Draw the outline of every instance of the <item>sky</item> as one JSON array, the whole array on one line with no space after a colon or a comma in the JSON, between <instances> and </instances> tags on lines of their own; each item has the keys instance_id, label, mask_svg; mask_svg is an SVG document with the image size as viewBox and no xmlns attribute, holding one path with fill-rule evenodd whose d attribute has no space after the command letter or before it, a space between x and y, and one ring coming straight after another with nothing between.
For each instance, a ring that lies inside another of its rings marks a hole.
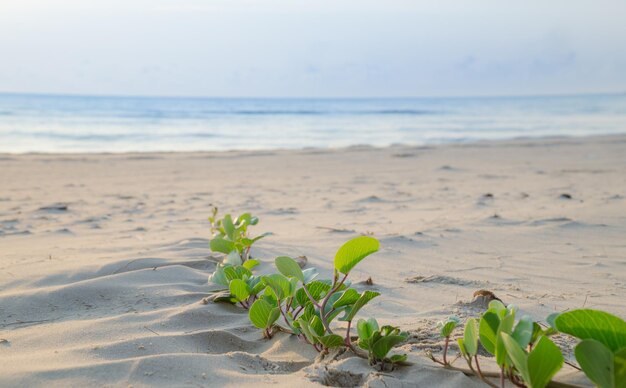
<instances>
[{"instance_id":1,"label":"sky","mask_svg":"<svg viewBox=\"0 0 626 388\"><path fill-rule=\"evenodd\" d=\"M622 0L470 0L377 0L0 0L0 92L105 95L250 97L387 97L520 95L626 92L626 2Z\"/></svg>"}]
</instances>

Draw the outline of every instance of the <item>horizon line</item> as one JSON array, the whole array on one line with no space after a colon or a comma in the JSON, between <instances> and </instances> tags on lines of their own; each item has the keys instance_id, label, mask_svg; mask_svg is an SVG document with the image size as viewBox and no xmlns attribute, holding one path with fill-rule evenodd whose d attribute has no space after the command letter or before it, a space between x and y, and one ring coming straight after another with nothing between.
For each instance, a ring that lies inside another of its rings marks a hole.
<instances>
[{"instance_id":1,"label":"horizon line","mask_svg":"<svg viewBox=\"0 0 626 388\"><path fill-rule=\"evenodd\" d=\"M108 94L55 93L53 92L10 92L0 91L0 96L25 96L48 97L59 97L78 98L82 97L93 98L115 98L176 99L194 99L251 100L366 100L377 99L382 100L417 99L439 99L496 98L553 98L572 97L595 96L615 96L626 95L626 90L618 92L589 92L567 93L508 94L478 95L418 96L367 96L363 97L349 96L334 97L330 96L316 97L308 96L199 96L177 95L150 95L132 94L128 95Z\"/></svg>"}]
</instances>

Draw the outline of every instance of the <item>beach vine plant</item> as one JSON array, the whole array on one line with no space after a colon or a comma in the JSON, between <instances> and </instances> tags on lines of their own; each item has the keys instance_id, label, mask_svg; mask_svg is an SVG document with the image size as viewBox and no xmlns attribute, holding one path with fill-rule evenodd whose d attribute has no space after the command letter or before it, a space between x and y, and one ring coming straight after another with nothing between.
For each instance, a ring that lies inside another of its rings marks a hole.
<instances>
[{"instance_id":1,"label":"beach vine plant","mask_svg":"<svg viewBox=\"0 0 626 388\"><path fill-rule=\"evenodd\" d=\"M213 252L218 252L226 255L222 264L241 265L250 259L250 251L253 244L259 240L271 234L272 233L264 233L253 238L249 237L248 228L251 226L257 225L259 221L258 217L253 216L249 213L244 213L233 219L231 215L227 214L222 218L218 218L218 208L214 206L211 216L208 218L211 225L211 231L213 235L209 242L210 248Z\"/></svg>"},{"instance_id":2,"label":"beach vine plant","mask_svg":"<svg viewBox=\"0 0 626 388\"><path fill-rule=\"evenodd\" d=\"M360 292L352 287L348 277L353 268L364 259L379 250L379 240L368 236L360 236L347 241L336 252L332 279L318 279L319 272L314 268L302 269L296 260L287 256L275 257L274 264L277 272L266 275L256 275L251 271L260 263L242 254L240 261L224 260L208 280L224 288L212 299L217 302L227 302L239 305L248 310L248 315L252 324L263 332L263 337L270 338L278 331L286 332L297 336L321 353L334 348L348 348L361 357L368 358L372 365L381 365L385 369L406 362L406 355L387 356L392 347L407 339L407 334L394 327L388 326L379 327L375 319L359 322L357 347L352 341L351 329L358 312L369 302L381 294L368 290ZM243 230L237 227L256 224L255 218L239 217L244 223L230 222L228 215L218 221L215 212L211 220L216 232L210 248L223 253L236 246L240 235L232 231ZM335 320L345 322L345 329L338 328L333 325ZM227 245L224 241L233 242Z\"/></svg>"},{"instance_id":3,"label":"beach vine plant","mask_svg":"<svg viewBox=\"0 0 626 388\"><path fill-rule=\"evenodd\" d=\"M518 310L514 305L505 306L500 301L494 300L479 319L470 318L466 321L462 338L457 339L460 355L466 362L469 369L455 368L446 356L451 335L460 322L459 318L453 317L439 323L440 333L445 339L442 361L430 354L431 359L447 368L460 370L469 375L476 375L489 386L498 387L488 378L499 377L502 388L507 378L515 387L542 388L548 386L575 387L577 386L551 380L562 367L565 361L560 349L548 337L558 333L568 334L581 340L575 347L575 355L580 367L572 366L583 371L590 380L601 388L626 388L626 321L603 311L584 309L550 315L546 320L549 325L543 325L525 316L516 321L515 317ZM500 373L487 373L481 370L478 354L480 347L493 356L500 370Z\"/></svg>"},{"instance_id":4,"label":"beach vine plant","mask_svg":"<svg viewBox=\"0 0 626 388\"><path fill-rule=\"evenodd\" d=\"M275 258L274 263L278 272L266 275L255 275L252 270L261 262L250 257L250 247L269 232L250 239L247 227L258 224L258 218L245 213L234 219L228 214L219 220L215 207L210 219L213 236L210 243L211 250L226 255L208 281L222 287L212 299L216 302L227 302L239 305L248 310L249 319L254 326L262 330L264 337L271 338L276 331L283 331L297 336L323 354L334 348L348 348L380 370L389 370L400 364L406 364L407 354L389 354L393 347L407 340L408 334L393 326L379 326L375 318L361 319L357 322L358 343L353 344L351 334L352 324L358 312L369 302L381 294L368 290L361 292L352 287L348 277L351 271L359 262L379 250L379 241L372 237L362 236L351 239L341 246L335 255L332 279L318 280L318 270L313 268L303 269L292 257L282 256ZM445 339L442 360L429 353L431 359L447 368L461 371L467 375L477 376L489 386L498 387L490 378L499 378L500 386L504 388L506 379L517 387L540 388L548 386L574 387L578 386L551 380L565 363L583 371L588 378L600 388L626 388L626 321L603 311L587 309L552 314L546 318L547 326L526 316L516 319L518 308L513 305L505 306L499 299L490 302L486 311L478 318L469 318L465 323L462 337L457 339L459 354L451 361L448 356L451 339L455 330L461 323L459 318L453 316L438 323L439 335ZM562 352L549 337L558 333L567 334L580 340L574 350L579 367L565 361ZM499 373L481 370L479 354L481 348L494 357ZM337 334L341 330L333 326L334 319L345 322L345 334ZM452 366L459 357L466 361L468 369Z\"/></svg>"}]
</instances>

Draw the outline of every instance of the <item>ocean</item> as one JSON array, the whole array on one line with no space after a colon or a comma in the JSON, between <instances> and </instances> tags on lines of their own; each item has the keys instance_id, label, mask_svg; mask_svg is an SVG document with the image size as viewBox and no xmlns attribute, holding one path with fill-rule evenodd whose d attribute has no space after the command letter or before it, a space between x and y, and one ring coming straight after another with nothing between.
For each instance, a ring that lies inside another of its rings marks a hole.
<instances>
[{"instance_id":1,"label":"ocean","mask_svg":"<svg viewBox=\"0 0 626 388\"><path fill-rule=\"evenodd\" d=\"M552 136L577 136L626 133L626 94L525 97L430 98L298 99L114 97L0 94L0 153L50 152L198 151L202 150L275 149L279 148L296 149L311 147L341 147L353 145L384 146L394 144L422 145L482 140L524 138Z\"/></svg>"}]
</instances>

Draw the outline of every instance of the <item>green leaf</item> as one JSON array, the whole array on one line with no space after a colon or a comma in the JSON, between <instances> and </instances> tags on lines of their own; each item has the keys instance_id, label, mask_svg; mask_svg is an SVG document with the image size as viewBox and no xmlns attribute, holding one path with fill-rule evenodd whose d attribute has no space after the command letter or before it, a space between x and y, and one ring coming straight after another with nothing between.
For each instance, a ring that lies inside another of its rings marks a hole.
<instances>
[{"instance_id":1,"label":"green leaf","mask_svg":"<svg viewBox=\"0 0 626 388\"><path fill-rule=\"evenodd\" d=\"M360 340L365 340L371 338L374 332L378 331L379 327L377 321L373 318L366 320L361 318L357 323L357 330Z\"/></svg>"},{"instance_id":2,"label":"green leaf","mask_svg":"<svg viewBox=\"0 0 626 388\"><path fill-rule=\"evenodd\" d=\"M440 335L445 338L450 336L453 330L457 327L460 322L459 318L455 316L450 316L444 321L440 321L437 325L440 329Z\"/></svg>"},{"instance_id":3,"label":"green leaf","mask_svg":"<svg viewBox=\"0 0 626 388\"><path fill-rule=\"evenodd\" d=\"M303 334L304 334L308 341L314 344L318 343L318 336L315 334L310 326L309 322L305 319L301 317L302 318L298 318L297 322Z\"/></svg>"},{"instance_id":4,"label":"green leaf","mask_svg":"<svg viewBox=\"0 0 626 388\"><path fill-rule=\"evenodd\" d=\"M528 356L527 365L530 381L527 381L529 388L543 388L549 383L552 378L562 367L564 360L560 350L548 337L543 336L539 340L536 345Z\"/></svg>"},{"instance_id":5,"label":"green leaf","mask_svg":"<svg viewBox=\"0 0 626 388\"><path fill-rule=\"evenodd\" d=\"M333 307L334 308L338 308L344 306L350 305L354 303L359 299L360 295L355 289L350 288L346 290L340 295L339 299L334 302Z\"/></svg>"},{"instance_id":6,"label":"green leaf","mask_svg":"<svg viewBox=\"0 0 626 388\"><path fill-rule=\"evenodd\" d=\"M317 269L315 268L307 268L302 271L304 276L304 283L307 284L314 280L318 275L319 274Z\"/></svg>"},{"instance_id":7,"label":"green leaf","mask_svg":"<svg viewBox=\"0 0 626 388\"><path fill-rule=\"evenodd\" d=\"M496 350L495 354L496 358L496 362L500 367L510 364L507 358L507 353L502 338L499 334L502 333L511 334L513 327L515 317L514 316L514 312L506 315L501 319L496 336Z\"/></svg>"},{"instance_id":8,"label":"green leaf","mask_svg":"<svg viewBox=\"0 0 626 388\"><path fill-rule=\"evenodd\" d=\"M346 274L363 259L369 255L379 250L379 242L374 238L366 236L361 236L350 240L343 245L336 253L334 261L334 266L336 270L344 274Z\"/></svg>"},{"instance_id":9,"label":"green leaf","mask_svg":"<svg viewBox=\"0 0 626 388\"><path fill-rule=\"evenodd\" d=\"M550 314L546 319L546 321L552 328L556 329L555 319L561 314L558 312Z\"/></svg>"},{"instance_id":10,"label":"green leaf","mask_svg":"<svg viewBox=\"0 0 626 388\"><path fill-rule=\"evenodd\" d=\"M513 330L512 336L518 343L523 349L529 344L532 338L533 334L533 323L532 319L528 316L523 316L517 324L514 331Z\"/></svg>"},{"instance_id":11,"label":"green leaf","mask_svg":"<svg viewBox=\"0 0 626 388\"><path fill-rule=\"evenodd\" d=\"M259 265L260 263L260 261L255 259L248 259L241 265L244 267L249 270Z\"/></svg>"},{"instance_id":12,"label":"green leaf","mask_svg":"<svg viewBox=\"0 0 626 388\"><path fill-rule=\"evenodd\" d=\"M614 353L614 379L616 383L616 388L626 388L626 348L623 348Z\"/></svg>"},{"instance_id":13,"label":"green leaf","mask_svg":"<svg viewBox=\"0 0 626 388\"><path fill-rule=\"evenodd\" d=\"M240 253L236 250L234 250L229 253L226 256L222 262L226 265L238 266L242 264L242 261Z\"/></svg>"},{"instance_id":14,"label":"green leaf","mask_svg":"<svg viewBox=\"0 0 626 388\"><path fill-rule=\"evenodd\" d=\"M289 257L285 256L280 256L275 259L275 264L280 273L287 277L294 277L304 283L304 276L302 271L300 267L297 262L293 259Z\"/></svg>"},{"instance_id":15,"label":"green leaf","mask_svg":"<svg viewBox=\"0 0 626 388\"><path fill-rule=\"evenodd\" d=\"M488 311L489 312L484 313L480 321L479 326L479 335L480 341L484 348L491 354L495 354L496 348L496 343L498 328L500 324L500 320L496 313Z\"/></svg>"},{"instance_id":16,"label":"green leaf","mask_svg":"<svg viewBox=\"0 0 626 388\"><path fill-rule=\"evenodd\" d=\"M229 287L230 292L238 301L242 301L247 300L250 295L250 291L249 287L246 282L240 279L235 279L230 282Z\"/></svg>"},{"instance_id":17,"label":"green leaf","mask_svg":"<svg viewBox=\"0 0 626 388\"><path fill-rule=\"evenodd\" d=\"M390 350L396 345L406 340L407 336L405 335L390 335L382 337L377 341L373 344L372 349L373 354L375 355L377 359L384 359Z\"/></svg>"},{"instance_id":18,"label":"green leaf","mask_svg":"<svg viewBox=\"0 0 626 388\"><path fill-rule=\"evenodd\" d=\"M389 360L392 363L401 363L406 361L408 357L406 354L395 354L390 357Z\"/></svg>"},{"instance_id":19,"label":"green leaf","mask_svg":"<svg viewBox=\"0 0 626 388\"><path fill-rule=\"evenodd\" d=\"M577 337L582 340L587 339L594 339L600 342L614 352L622 348L626 347L626 322L623 320L611 314L602 311L587 309L579 309L563 313L558 316L555 321L558 331Z\"/></svg>"},{"instance_id":20,"label":"green leaf","mask_svg":"<svg viewBox=\"0 0 626 388\"><path fill-rule=\"evenodd\" d=\"M356 302L347 310L345 315L339 320L344 321L352 321L360 309L366 305L369 301L376 297L380 295L380 293L372 291L364 291Z\"/></svg>"},{"instance_id":21,"label":"green leaf","mask_svg":"<svg viewBox=\"0 0 626 388\"><path fill-rule=\"evenodd\" d=\"M319 337L318 338L319 342L326 348L330 349L331 348L340 347L345 345L342 337L336 334L331 334Z\"/></svg>"},{"instance_id":22,"label":"green leaf","mask_svg":"<svg viewBox=\"0 0 626 388\"><path fill-rule=\"evenodd\" d=\"M320 281L313 281L305 285L307 289L313 298L318 301L331 289L331 285L326 282ZM301 306L306 304L307 301L310 301L304 289L300 288L296 293L296 299Z\"/></svg>"},{"instance_id":23,"label":"green leaf","mask_svg":"<svg viewBox=\"0 0 626 388\"><path fill-rule=\"evenodd\" d=\"M247 282L247 283L251 290L250 293L252 295L256 295L260 293L265 287L265 285L263 281L262 281L260 277L252 276L254 277L249 278Z\"/></svg>"},{"instance_id":24,"label":"green leaf","mask_svg":"<svg viewBox=\"0 0 626 388\"><path fill-rule=\"evenodd\" d=\"M235 250L235 246L233 242L225 239L221 237L213 237L215 238L211 239L209 244L210 246L211 251L227 254L234 250Z\"/></svg>"},{"instance_id":25,"label":"green leaf","mask_svg":"<svg viewBox=\"0 0 626 388\"><path fill-rule=\"evenodd\" d=\"M230 214L226 214L222 220L222 225L226 234L231 240L235 240L236 238L235 232L235 228Z\"/></svg>"},{"instance_id":26,"label":"green leaf","mask_svg":"<svg viewBox=\"0 0 626 388\"><path fill-rule=\"evenodd\" d=\"M509 357L512 363L520 374L522 375L523 380L527 382L531 381L527 363L528 356L525 352L520 346L518 342L510 335L506 333L501 333L500 336Z\"/></svg>"},{"instance_id":27,"label":"green leaf","mask_svg":"<svg viewBox=\"0 0 626 388\"><path fill-rule=\"evenodd\" d=\"M504 310L506 310L506 307L501 301L497 300L493 300L489 302L488 307L488 311L498 313Z\"/></svg>"},{"instance_id":28,"label":"green leaf","mask_svg":"<svg viewBox=\"0 0 626 388\"><path fill-rule=\"evenodd\" d=\"M589 379L601 388L613 388L615 383L614 368L614 357L612 352L603 344L593 339L585 339L578 344L575 349L575 356L580 366Z\"/></svg>"},{"instance_id":29,"label":"green leaf","mask_svg":"<svg viewBox=\"0 0 626 388\"><path fill-rule=\"evenodd\" d=\"M272 289L278 300L281 300L290 296L291 288L291 284L288 278L280 274L273 274L262 277L263 281Z\"/></svg>"},{"instance_id":30,"label":"green leaf","mask_svg":"<svg viewBox=\"0 0 626 388\"><path fill-rule=\"evenodd\" d=\"M220 264L218 264L214 273L209 276L208 281L222 286L227 287L229 286L229 281L226 277L224 271L224 266Z\"/></svg>"},{"instance_id":31,"label":"green leaf","mask_svg":"<svg viewBox=\"0 0 626 388\"><path fill-rule=\"evenodd\" d=\"M321 336L325 334L325 329L321 320L317 315L316 315L311 318L310 322L310 326L313 331L317 336Z\"/></svg>"},{"instance_id":32,"label":"green leaf","mask_svg":"<svg viewBox=\"0 0 626 388\"><path fill-rule=\"evenodd\" d=\"M512 314L508 314L501 318L500 323L498 327L498 332L506 332L507 334L511 334L513 329L513 327L515 320L515 316Z\"/></svg>"},{"instance_id":33,"label":"green leaf","mask_svg":"<svg viewBox=\"0 0 626 388\"><path fill-rule=\"evenodd\" d=\"M478 346L478 336L479 338L478 329L478 324L475 318L471 318L467 320L464 331L464 345L467 352L470 357L472 357L477 354Z\"/></svg>"},{"instance_id":34,"label":"green leaf","mask_svg":"<svg viewBox=\"0 0 626 388\"><path fill-rule=\"evenodd\" d=\"M232 296L228 290L222 290L224 291L220 291L213 293L213 302L218 303L225 302L233 304L237 302L235 298Z\"/></svg>"},{"instance_id":35,"label":"green leaf","mask_svg":"<svg viewBox=\"0 0 626 388\"><path fill-rule=\"evenodd\" d=\"M457 341L457 343L459 347L459 349L462 355L467 357L468 355L467 348L466 350L465 342L463 338L458 338Z\"/></svg>"},{"instance_id":36,"label":"green leaf","mask_svg":"<svg viewBox=\"0 0 626 388\"><path fill-rule=\"evenodd\" d=\"M254 326L260 329L265 329L271 327L278 318L280 313L278 307L274 307L264 299L259 299L253 303L249 311L249 317Z\"/></svg>"}]
</instances>

